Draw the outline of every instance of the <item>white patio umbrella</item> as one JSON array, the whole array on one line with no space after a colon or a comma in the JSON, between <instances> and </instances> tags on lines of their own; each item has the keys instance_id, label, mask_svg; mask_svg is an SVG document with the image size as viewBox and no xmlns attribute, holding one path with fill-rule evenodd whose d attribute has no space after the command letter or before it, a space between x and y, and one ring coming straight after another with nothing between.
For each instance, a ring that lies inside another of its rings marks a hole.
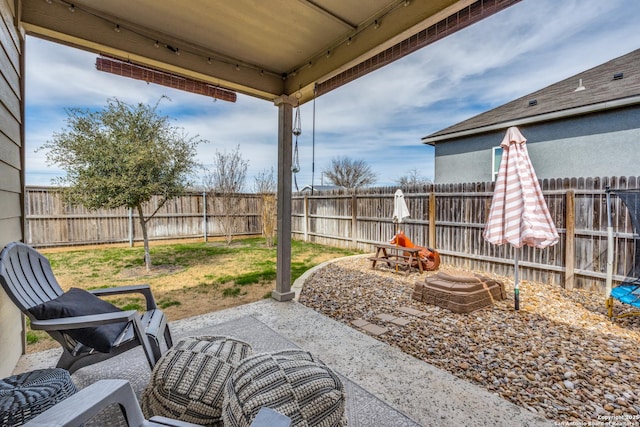
<instances>
[{"instance_id":1,"label":"white patio umbrella","mask_svg":"<svg viewBox=\"0 0 640 427\"><path fill-rule=\"evenodd\" d=\"M396 246L398 246L398 240L395 236L397 236L398 232L398 224L402 223L404 219L410 216L410 213L405 201L403 193L401 189L398 189L394 195L394 209L392 217L392 222L394 223L394 237L396 242ZM398 266L396 263L396 271L398 270Z\"/></svg>"},{"instance_id":2,"label":"white patio umbrella","mask_svg":"<svg viewBox=\"0 0 640 427\"><path fill-rule=\"evenodd\" d=\"M517 127L509 127L501 144L503 152L490 209L488 220L484 230L483 237L492 244L501 245L507 243L514 247L515 258L514 262L515 266L514 282L515 286L515 309L519 310L518 249L525 245L541 249L556 244L559 238L556 228L552 220L526 147L526 139L520 132Z\"/></svg>"},{"instance_id":3,"label":"white patio umbrella","mask_svg":"<svg viewBox=\"0 0 640 427\"><path fill-rule=\"evenodd\" d=\"M410 216L410 213L405 201L403 193L401 189L399 189L395 192L394 199L394 209L392 217L392 220L395 225L395 235L398 231L397 228L399 223L402 223L404 219Z\"/></svg>"}]
</instances>

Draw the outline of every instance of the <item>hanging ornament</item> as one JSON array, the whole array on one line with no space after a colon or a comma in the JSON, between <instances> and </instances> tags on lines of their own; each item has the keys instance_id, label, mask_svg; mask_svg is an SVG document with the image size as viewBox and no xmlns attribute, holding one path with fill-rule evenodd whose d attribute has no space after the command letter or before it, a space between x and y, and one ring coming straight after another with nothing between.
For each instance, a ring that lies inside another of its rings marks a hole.
<instances>
[{"instance_id":1,"label":"hanging ornament","mask_svg":"<svg viewBox=\"0 0 640 427\"><path fill-rule=\"evenodd\" d=\"M296 139L294 147L293 159L292 166L292 173L296 173L300 172L300 168L298 154L298 146L297 139Z\"/></svg>"},{"instance_id":2,"label":"hanging ornament","mask_svg":"<svg viewBox=\"0 0 640 427\"><path fill-rule=\"evenodd\" d=\"M300 170L298 148L298 137L302 132L301 125L300 112L300 108L298 103L296 110L294 122L292 132L295 137L294 149L293 154L292 165L291 170L294 175L294 180L296 191L299 191L297 181L296 175Z\"/></svg>"},{"instance_id":3,"label":"hanging ornament","mask_svg":"<svg viewBox=\"0 0 640 427\"><path fill-rule=\"evenodd\" d=\"M293 135L298 136L302 133L301 125L300 110L299 103L296 108L296 110L294 122L292 131Z\"/></svg>"}]
</instances>

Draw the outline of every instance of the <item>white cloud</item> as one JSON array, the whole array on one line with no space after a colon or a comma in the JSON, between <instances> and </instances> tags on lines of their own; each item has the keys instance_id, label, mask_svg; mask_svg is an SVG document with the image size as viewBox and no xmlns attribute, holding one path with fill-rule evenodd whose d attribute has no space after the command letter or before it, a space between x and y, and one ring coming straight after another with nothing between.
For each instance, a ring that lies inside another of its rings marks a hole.
<instances>
[{"instance_id":1,"label":"white cloud","mask_svg":"<svg viewBox=\"0 0 640 427\"><path fill-rule=\"evenodd\" d=\"M522 2L345 86L316 99L315 180L319 182L320 173L334 156L343 155L365 160L378 175L379 184L389 184L412 169L422 170L427 177L433 176L433 148L420 144L420 138L640 47L640 33L637 29L640 11L634 0L563 0L538 0ZM201 163L211 164L215 151L232 150L237 144L250 163L248 187L253 184L253 176L263 169L277 168L277 110L271 103L239 95L237 103L213 102L207 98L98 72L95 68L95 55L29 38L27 46L27 178L30 185L57 172L44 166L43 153L33 154L30 148L39 146L64 126L64 108L74 106L96 108L103 106L107 98L114 96L124 101L154 103L165 93L172 101L160 103L160 111L176 118L176 124L210 142L200 146L199 155ZM301 171L297 178L300 186L311 183L313 106L311 102L301 106L303 133L299 139Z\"/></svg>"}]
</instances>

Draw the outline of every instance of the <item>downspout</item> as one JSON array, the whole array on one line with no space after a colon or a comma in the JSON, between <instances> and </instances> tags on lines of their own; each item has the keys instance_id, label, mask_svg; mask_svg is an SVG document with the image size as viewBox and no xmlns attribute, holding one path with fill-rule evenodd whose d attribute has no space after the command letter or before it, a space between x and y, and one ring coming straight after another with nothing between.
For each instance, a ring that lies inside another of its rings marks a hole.
<instances>
[{"instance_id":1,"label":"downspout","mask_svg":"<svg viewBox=\"0 0 640 427\"><path fill-rule=\"evenodd\" d=\"M608 316L611 319L613 315L613 300L611 296L613 269L613 255L614 245L611 208L610 199L611 190L609 186L606 186L607 219L607 252L606 275L605 297Z\"/></svg>"}]
</instances>

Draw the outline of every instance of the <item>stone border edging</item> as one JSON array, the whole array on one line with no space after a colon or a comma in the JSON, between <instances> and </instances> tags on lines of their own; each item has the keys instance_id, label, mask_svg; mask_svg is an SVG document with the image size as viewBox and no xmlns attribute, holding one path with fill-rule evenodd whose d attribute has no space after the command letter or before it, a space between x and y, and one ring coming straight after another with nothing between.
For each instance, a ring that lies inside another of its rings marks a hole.
<instances>
[{"instance_id":1,"label":"stone border edging","mask_svg":"<svg viewBox=\"0 0 640 427\"><path fill-rule=\"evenodd\" d=\"M330 264L340 261L352 258L371 257L371 252L366 254L360 254L354 255L331 259L315 266L310 269L306 271L299 277L294 282L291 287L291 291L295 291L294 301L298 301L300 294L305 283L308 278L314 273L318 270Z\"/></svg>"}]
</instances>

